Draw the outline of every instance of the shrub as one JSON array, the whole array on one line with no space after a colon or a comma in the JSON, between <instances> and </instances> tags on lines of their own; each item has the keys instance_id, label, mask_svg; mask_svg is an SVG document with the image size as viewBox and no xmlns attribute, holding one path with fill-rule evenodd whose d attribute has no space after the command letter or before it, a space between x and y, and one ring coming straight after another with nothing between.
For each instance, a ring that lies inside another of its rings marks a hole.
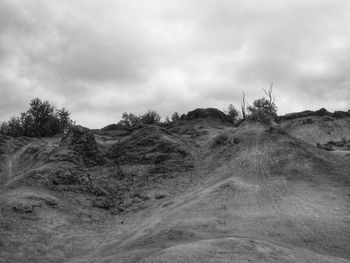
<instances>
[{"instance_id":1,"label":"shrub","mask_svg":"<svg viewBox=\"0 0 350 263\"><path fill-rule=\"evenodd\" d=\"M268 124L272 121L270 120L275 121L278 119L277 112L277 108L275 104L275 99L272 94L273 82L268 90L263 89L264 93L267 95L268 99L265 98L265 97L255 100L251 106L248 106L247 110L250 112L248 119L261 122L265 124Z\"/></svg>"},{"instance_id":2,"label":"shrub","mask_svg":"<svg viewBox=\"0 0 350 263\"><path fill-rule=\"evenodd\" d=\"M265 124L269 124L271 120L276 120L277 118L277 108L274 102L271 102L263 97L263 98L255 100L252 105L247 108L250 113L248 117L248 118L252 120L261 122Z\"/></svg>"},{"instance_id":3,"label":"shrub","mask_svg":"<svg viewBox=\"0 0 350 263\"><path fill-rule=\"evenodd\" d=\"M165 119L164 123L167 124L171 123L171 121L169 117L167 116Z\"/></svg>"},{"instance_id":4,"label":"shrub","mask_svg":"<svg viewBox=\"0 0 350 263\"><path fill-rule=\"evenodd\" d=\"M3 122L0 127L0 133L6 135L14 137L24 136L35 137L40 137L51 136L59 133L72 126L73 122L70 118L70 112L63 108L62 109L58 109L47 101L43 101L37 98L31 100L30 104L30 108L25 112L20 113L20 117L15 117L11 118L8 122Z\"/></svg>"},{"instance_id":5,"label":"shrub","mask_svg":"<svg viewBox=\"0 0 350 263\"><path fill-rule=\"evenodd\" d=\"M174 112L171 116L171 120L174 122L176 122L180 120L180 115L176 112Z\"/></svg>"},{"instance_id":6,"label":"shrub","mask_svg":"<svg viewBox=\"0 0 350 263\"><path fill-rule=\"evenodd\" d=\"M6 135L10 136L15 137L23 136L24 134L23 128L21 124L21 120L17 117L13 117L7 122L3 122L0 127L0 134Z\"/></svg>"},{"instance_id":7,"label":"shrub","mask_svg":"<svg viewBox=\"0 0 350 263\"><path fill-rule=\"evenodd\" d=\"M64 108L57 110L57 118L58 116L60 130L62 130L70 128L74 123L70 118L70 112Z\"/></svg>"},{"instance_id":8,"label":"shrub","mask_svg":"<svg viewBox=\"0 0 350 263\"><path fill-rule=\"evenodd\" d=\"M136 126L140 124L140 117L135 115L136 114L131 113L127 114L129 113L124 112L122 116L122 120L121 120L117 123L122 126L131 127L132 127Z\"/></svg>"},{"instance_id":9,"label":"shrub","mask_svg":"<svg viewBox=\"0 0 350 263\"><path fill-rule=\"evenodd\" d=\"M231 104L230 104L227 109L228 110L224 110L224 111L229 118L232 123L235 123L239 116L239 111Z\"/></svg>"},{"instance_id":10,"label":"shrub","mask_svg":"<svg viewBox=\"0 0 350 263\"><path fill-rule=\"evenodd\" d=\"M149 111L140 116L138 116L132 113L128 113L124 112L122 116L122 121L121 119L117 124L125 127L135 127L144 124L148 125L149 124L160 124L161 117L160 116L157 112L153 110L149 110Z\"/></svg>"},{"instance_id":11,"label":"shrub","mask_svg":"<svg viewBox=\"0 0 350 263\"><path fill-rule=\"evenodd\" d=\"M153 110L149 110L149 111L142 115L140 119L142 124L159 124L160 122L161 117L160 116L157 112Z\"/></svg>"}]
</instances>

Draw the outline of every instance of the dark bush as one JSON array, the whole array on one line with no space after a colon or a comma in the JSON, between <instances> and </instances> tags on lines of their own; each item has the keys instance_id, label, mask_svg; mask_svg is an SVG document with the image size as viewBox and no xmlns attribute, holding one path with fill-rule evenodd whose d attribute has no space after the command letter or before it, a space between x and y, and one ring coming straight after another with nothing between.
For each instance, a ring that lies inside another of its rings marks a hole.
<instances>
[{"instance_id":1,"label":"dark bush","mask_svg":"<svg viewBox=\"0 0 350 263\"><path fill-rule=\"evenodd\" d=\"M141 123L144 124L159 124L160 122L161 117L160 116L157 112L153 110L149 110L149 111L142 115L140 119Z\"/></svg>"},{"instance_id":2,"label":"dark bush","mask_svg":"<svg viewBox=\"0 0 350 263\"><path fill-rule=\"evenodd\" d=\"M252 111L251 111L249 115L248 114L248 119L251 120L260 122L265 124L269 124L270 123L272 118L271 117L265 110L261 109L256 109ZM249 106L248 109L250 112Z\"/></svg>"},{"instance_id":3,"label":"dark bush","mask_svg":"<svg viewBox=\"0 0 350 263\"><path fill-rule=\"evenodd\" d=\"M7 122L3 122L0 127L0 134L15 137L23 136L24 135L24 131L23 126L20 119L17 117L13 117Z\"/></svg>"},{"instance_id":4,"label":"dark bush","mask_svg":"<svg viewBox=\"0 0 350 263\"><path fill-rule=\"evenodd\" d=\"M30 108L26 112L22 112L19 117L12 117L8 122L3 122L0 126L0 134L6 135L14 137L24 136L33 137L41 137L52 136L62 132L73 125L73 122L70 118L70 112L64 108L58 109L47 101L43 101L38 98L36 98L30 101Z\"/></svg>"},{"instance_id":5,"label":"dark bush","mask_svg":"<svg viewBox=\"0 0 350 263\"><path fill-rule=\"evenodd\" d=\"M157 112L153 110L149 110L149 111L140 116L138 116L132 113L123 113L122 118L123 119L119 121L117 125L119 125L122 127L133 127L142 126L143 124L147 125L154 124L159 125L160 123L161 117Z\"/></svg>"},{"instance_id":6,"label":"dark bush","mask_svg":"<svg viewBox=\"0 0 350 263\"><path fill-rule=\"evenodd\" d=\"M140 117L135 115L136 114L124 112L122 116L122 120L119 121L117 125L120 125L126 127L134 127L140 125Z\"/></svg>"},{"instance_id":7,"label":"dark bush","mask_svg":"<svg viewBox=\"0 0 350 263\"><path fill-rule=\"evenodd\" d=\"M176 122L180 120L180 115L176 112L174 112L171 116L171 120L174 122Z\"/></svg>"},{"instance_id":8,"label":"dark bush","mask_svg":"<svg viewBox=\"0 0 350 263\"><path fill-rule=\"evenodd\" d=\"M263 97L263 98L255 100L252 105L247 108L250 114L249 113L248 119L261 122L261 123L268 124L272 121L275 121L277 118L277 108L274 102L271 102Z\"/></svg>"},{"instance_id":9,"label":"dark bush","mask_svg":"<svg viewBox=\"0 0 350 263\"><path fill-rule=\"evenodd\" d=\"M238 119L239 115L239 111L231 104L230 104L227 109L227 110L224 111L227 115L232 123L236 123L236 122Z\"/></svg>"}]
</instances>

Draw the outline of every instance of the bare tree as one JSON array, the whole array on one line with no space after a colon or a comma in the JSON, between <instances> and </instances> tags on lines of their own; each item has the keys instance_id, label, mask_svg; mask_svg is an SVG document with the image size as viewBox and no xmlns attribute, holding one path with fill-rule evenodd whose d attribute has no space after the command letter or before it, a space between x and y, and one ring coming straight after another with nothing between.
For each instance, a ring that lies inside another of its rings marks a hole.
<instances>
[{"instance_id":1,"label":"bare tree","mask_svg":"<svg viewBox=\"0 0 350 263\"><path fill-rule=\"evenodd\" d=\"M242 95L241 110L243 118L244 119L246 119L246 108L245 95L244 91L242 91Z\"/></svg>"},{"instance_id":2,"label":"bare tree","mask_svg":"<svg viewBox=\"0 0 350 263\"><path fill-rule=\"evenodd\" d=\"M267 90L263 89L264 93L268 96L270 106L271 105L275 103L275 97L272 96L273 86L275 84L271 83L270 86L271 87Z\"/></svg>"}]
</instances>

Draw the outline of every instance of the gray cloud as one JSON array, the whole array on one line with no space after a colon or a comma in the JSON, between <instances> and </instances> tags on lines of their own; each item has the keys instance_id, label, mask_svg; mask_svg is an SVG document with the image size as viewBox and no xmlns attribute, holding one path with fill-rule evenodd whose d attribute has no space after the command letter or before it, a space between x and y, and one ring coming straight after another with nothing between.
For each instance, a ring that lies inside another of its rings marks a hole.
<instances>
[{"instance_id":1,"label":"gray cloud","mask_svg":"<svg viewBox=\"0 0 350 263\"><path fill-rule=\"evenodd\" d=\"M92 127L99 127L118 120L124 111L141 113L150 108L158 110L164 117L175 111L184 112L199 107L215 106L221 109L232 103L239 106L241 91L245 90L249 101L262 96L262 88L267 88L271 82L275 83L275 94L280 113L325 107L331 110L344 110L350 108L349 80L350 64L350 19L346 12L350 7L350 3L345 0L281 1L233 0L125 1L121 0L89 1L0 0L0 119L5 119L25 109L31 98L38 96L70 109L73 117L80 123Z\"/></svg>"}]
</instances>

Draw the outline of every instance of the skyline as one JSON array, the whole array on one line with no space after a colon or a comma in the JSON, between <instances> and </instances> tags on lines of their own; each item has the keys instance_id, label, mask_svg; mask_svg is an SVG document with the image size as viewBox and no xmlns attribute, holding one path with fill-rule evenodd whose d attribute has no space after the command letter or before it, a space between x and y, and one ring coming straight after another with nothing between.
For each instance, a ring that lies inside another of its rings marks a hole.
<instances>
[{"instance_id":1,"label":"skyline","mask_svg":"<svg viewBox=\"0 0 350 263\"><path fill-rule=\"evenodd\" d=\"M323 0L306 1L264 1L264 7L257 1L199 0L168 2L157 0L128 2L123 0L89 1L56 1L30 0L26 1L12 0L0 0L0 120L5 121L27 109L32 98L38 97L68 109L77 123L92 128L98 128L120 121L123 112L141 114L150 109L155 110L164 118L176 111L182 114L199 107L215 107L222 110L232 103L240 110L241 92L245 91L248 104L265 95L262 91L274 83L274 94L279 115L304 110L316 110L323 107L330 111L350 109L350 16L346 14L350 7L350 2L338 0L331 3Z\"/></svg>"}]
</instances>

